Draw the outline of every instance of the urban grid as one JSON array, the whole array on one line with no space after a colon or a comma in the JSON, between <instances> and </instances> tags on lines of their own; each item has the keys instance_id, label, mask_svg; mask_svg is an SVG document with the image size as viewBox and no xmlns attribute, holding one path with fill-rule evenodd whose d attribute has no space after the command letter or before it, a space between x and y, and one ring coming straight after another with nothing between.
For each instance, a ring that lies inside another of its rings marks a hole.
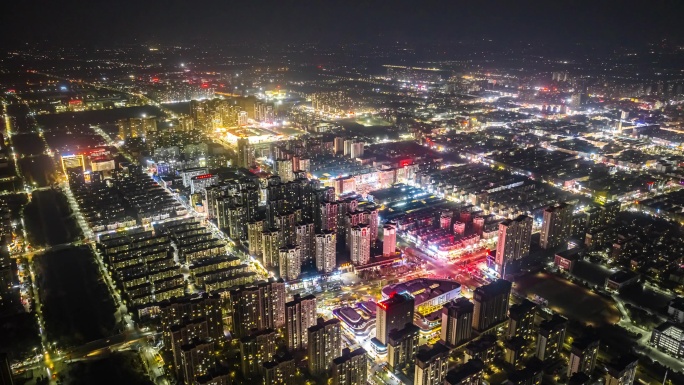
<instances>
[{"instance_id":1,"label":"urban grid","mask_svg":"<svg viewBox=\"0 0 684 385\"><path fill-rule=\"evenodd\" d=\"M15 3L0 24L7 41L0 60L0 385L104 384L161 385L629 385L684 384L684 32L677 2L614 2L615 16L597 16L587 1L548 5L486 1L481 6L462 2L360 2L262 5L258 2L213 9L220 2L164 2L129 10L76 6L58 1L42 10ZM633 39L636 19L649 31ZM544 22L532 17L554 13Z\"/></svg>"}]
</instances>

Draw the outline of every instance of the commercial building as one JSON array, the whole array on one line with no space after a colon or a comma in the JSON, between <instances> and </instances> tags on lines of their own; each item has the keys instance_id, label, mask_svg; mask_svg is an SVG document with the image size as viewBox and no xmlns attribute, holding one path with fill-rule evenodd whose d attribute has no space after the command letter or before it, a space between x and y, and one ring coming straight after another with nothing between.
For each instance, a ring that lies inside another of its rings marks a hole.
<instances>
[{"instance_id":1,"label":"commercial building","mask_svg":"<svg viewBox=\"0 0 684 385\"><path fill-rule=\"evenodd\" d=\"M414 385L442 385L447 375L448 361L450 349L445 344L437 343L429 347L425 347L416 354L416 358L414 378Z\"/></svg>"},{"instance_id":2,"label":"commercial building","mask_svg":"<svg viewBox=\"0 0 684 385\"><path fill-rule=\"evenodd\" d=\"M415 312L425 316L442 309L443 305L461 296L461 286L458 282L451 280L422 278L418 278L412 280L383 287L382 292L382 299L388 299L395 293L407 293L412 295L414 299Z\"/></svg>"},{"instance_id":3,"label":"commercial building","mask_svg":"<svg viewBox=\"0 0 684 385\"><path fill-rule=\"evenodd\" d=\"M505 220L499 224L497 249L496 253L495 268L503 277L505 273L505 266L508 262L518 260L529 255L533 221L531 217L522 215L512 219Z\"/></svg>"},{"instance_id":4,"label":"commercial building","mask_svg":"<svg viewBox=\"0 0 684 385\"><path fill-rule=\"evenodd\" d=\"M484 363L478 359L472 359L466 363L452 370L448 371L443 385L483 385Z\"/></svg>"},{"instance_id":5,"label":"commercial building","mask_svg":"<svg viewBox=\"0 0 684 385\"><path fill-rule=\"evenodd\" d=\"M368 378L368 360L366 352L363 348L359 348L351 352L349 349L344 349L341 356L334 359L332 365L332 381L333 385L366 385Z\"/></svg>"},{"instance_id":6,"label":"commercial building","mask_svg":"<svg viewBox=\"0 0 684 385\"><path fill-rule=\"evenodd\" d=\"M289 351L293 351L307 348L308 344L308 328L316 324L316 297L313 295L302 297L296 294L293 300L285 304L286 317L286 323L285 334Z\"/></svg>"},{"instance_id":7,"label":"commercial building","mask_svg":"<svg viewBox=\"0 0 684 385\"><path fill-rule=\"evenodd\" d=\"M182 177L183 186L187 188L190 187L191 182L192 178L196 176L208 174L208 168L204 167L199 167L195 168L190 168L179 171L179 175Z\"/></svg>"},{"instance_id":8,"label":"commercial building","mask_svg":"<svg viewBox=\"0 0 684 385\"><path fill-rule=\"evenodd\" d=\"M620 291L626 287L638 283L641 277L638 273L632 271L626 270L621 270L612 274L605 279L605 289L609 291L616 292Z\"/></svg>"},{"instance_id":9,"label":"commercial building","mask_svg":"<svg viewBox=\"0 0 684 385\"><path fill-rule=\"evenodd\" d=\"M589 338L585 337L574 341L571 346L570 357L567 372L568 378L577 373L583 373L588 375L592 374L595 368L599 349L600 341L596 338Z\"/></svg>"},{"instance_id":10,"label":"commercial building","mask_svg":"<svg viewBox=\"0 0 684 385\"><path fill-rule=\"evenodd\" d=\"M318 271L327 274L333 272L336 266L336 235L334 231L326 230L315 235L315 256L316 266Z\"/></svg>"},{"instance_id":11,"label":"commercial building","mask_svg":"<svg viewBox=\"0 0 684 385\"><path fill-rule=\"evenodd\" d=\"M580 259L579 248L573 248L566 250L562 251L555 254L554 259L554 265L558 267L559 269L567 271L571 273L573 272L576 262Z\"/></svg>"},{"instance_id":12,"label":"commercial building","mask_svg":"<svg viewBox=\"0 0 684 385\"><path fill-rule=\"evenodd\" d=\"M387 356L389 368L394 371L401 370L413 362L415 355L417 352L419 341L420 328L413 324L407 324L402 330L394 330L389 333L387 346L388 350Z\"/></svg>"},{"instance_id":13,"label":"commercial building","mask_svg":"<svg viewBox=\"0 0 684 385\"><path fill-rule=\"evenodd\" d=\"M494 282L480 287L475 290L473 296L474 305L473 328L478 332L483 332L497 325L506 320L508 312L508 308L510 293L512 285L509 281L499 279Z\"/></svg>"},{"instance_id":14,"label":"commercial building","mask_svg":"<svg viewBox=\"0 0 684 385\"><path fill-rule=\"evenodd\" d=\"M472 322L474 306L467 298L459 298L444 305L442 311L441 338L447 345L455 347L461 345L471 339L472 333Z\"/></svg>"},{"instance_id":15,"label":"commercial building","mask_svg":"<svg viewBox=\"0 0 684 385\"><path fill-rule=\"evenodd\" d=\"M650 344L660 350L676 358L684 357L684 327L680 325L674 324L669 322L665 322L653 330L651 335Z\"/></svg>"},{"instance_id":16,"label":"commercial building","mask_svg":"<svg viewBox=\"0 0 684 385\"><path fill-rule=\"evenodd\" d=\"M200 175L193 176L190 180L191 194L197 194L195 193L204 194L207 187L214 185L218 183L218 176L213 174L202 174Z\"/></svg>"},{"instance_id":17,"label":"commercial building","mask_svg":"<svg viewBox=\"0 0 684 385\"><path fill-rule=\"evenodd\" d=\"M545 209L543 213L543 217L540 241L540 246L545 249L555 248L565 243L572 233L572 228L573 206L566 203L561 203L551 206Z\"/></svg>"},{"instance_id":18,"label":"commercial building","mask_svg":"<svg viewBox=\"0 0 684 385\"><path fill-rule=\"evenodd\" d=\"M510 306L509 311L509 318L508 327L506 333L507 338L521 337L529 342L533 340L535 335L534 323L537 307L537 305L525 298L521 303Z\"/></svg>"},{"instance_id":19,"label":"commercial building","mask_svg":"<svg viewBox=\"0 0 684 385\"><path fill-rule=\"evenodd\" d=\"M541 360L553 360L559 358L564 343L568 320L560 315L554 314L550 320L541 322L539 328L536 345L536 356Z\"/></svg>"},{"instance_id":20,"label":"commercial building","mask_svg":"<svg viewBox=\"0 0 684 385\"><path fill-rule=\"evenodd\" d=\"M341 325L340 320L334 318L326 321L322 318L318 318L317 323L309 328L307 332L308 348L307 346L309 372L314 376L319 376L328 374L333 365L333 359L342 355Z\"/></svg>"},{"instance_id":21,"label":"commercial building","mask_svg":"<svg viewBox=\"0 0 684 385\"><path fill-rule=\"evenodd\" d=\"M388 342L389 333L394 330L401 330L408 324L412 324L414 315L414 298L407 293L395 293L388 299L378 302L376 317L376 339L385 346Z\"/></svg>"}]
</instances>

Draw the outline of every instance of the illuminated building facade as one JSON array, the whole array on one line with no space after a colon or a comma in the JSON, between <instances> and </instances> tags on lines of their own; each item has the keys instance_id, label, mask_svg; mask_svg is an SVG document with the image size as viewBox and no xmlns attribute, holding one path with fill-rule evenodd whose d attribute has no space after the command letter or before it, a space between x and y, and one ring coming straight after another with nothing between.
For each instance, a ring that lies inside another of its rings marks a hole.
<instances>
[{"instance_id":1,"label":"illuminated building facade","mask_svg":"<svg viewBox=\"0 0 684 385\"><path fill-rule=\"evenodd\" d=\"M384 345L387 345L390 332L394 330L401 330L408 324L412 324L414 315L414 298L410 295L406 293L395 293L388 299L378 302L376 313L376 339Z\"/></svg>"},{"instance_id":2,"label":"illuminated building facade","mask_svg":"<svg viewBox=\"0 0 684 385\"><path fill-rule=\"evenodd\" d=\"M497 248L495 266L496 270L503 276L505 273L505 266L508 262L518 260L529 255L533 221L531 217L521 215L514 219L509 219L504 221L499 224Z\"/></svg>"},{"instance_id":3,"label":"illuminated building facade","mask_svg":"<svg viewBox=\"0 0 684 385\"><path fill-rule=\"evenodd\" d=\"M563 245L571 235L572 231L572 226L573 206L566 203L562 203L546 208L543 213L543 218L540 241L540 246L545 249L554 248Z\"/></svg>"}]
</instances>

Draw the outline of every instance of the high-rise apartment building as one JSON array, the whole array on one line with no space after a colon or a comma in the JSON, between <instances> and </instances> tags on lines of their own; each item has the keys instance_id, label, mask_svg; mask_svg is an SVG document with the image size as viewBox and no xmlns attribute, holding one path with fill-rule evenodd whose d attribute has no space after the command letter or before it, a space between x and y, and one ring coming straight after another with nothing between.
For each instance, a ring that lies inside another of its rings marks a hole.
<instances>
[{"instance_id":1,"label":"high-rise apartment building","mask_svg":"<svg viewBox=\"0 0 684 385\"><path fill-rule=\"evenodd\" d=\"M280 258L280 248L284 245L281 238L281 233L279 229L269 229L261 233L262 258L263 264L266 269L268 269L279 266Z\"/></svg>"},{"instance_id":2,"label":"high-rise apartment building","mask_svg":"<svg viewBox=\"0 0 684 385\"><path fill-rule=\"evenodd\" d=\"M508 262L520 259L529 255L533 221L531 217L521 215L514 219L509 219L505 220L499 224L498 237L495 266L496 270L503 276L505 273L505 266Z\"/></svg>"},{"instance_id":3,"label":"high-rise apartment building","mask_svg":"<svg viewBox=\"0 0 684 385\"><path fill-rule=\"evenodd\" d=\"M393 255L396 251L396 225L390 223L386 223L383 227L383 256L388 256Z\"/></svg>"},{"instance_id":4,"label":"high-rise apartment building","mask_svg":"<svg viewBox=\"0 0 684 385\"><path fill-rule=\"evenodd\" d=\"M333 359L340 356L342 351L341 330L341 325L339 319L331 319L326 321L321 318L319 318L314 326L308 328L307 346L309 371L312 375L317 376L328 374L333 365Z\"/></svg>"},{"instance_id":5,"label":"high-rise apartment building","mask_svg":"<svg viewBox=\"0 0 684 385\"><path fill-rule=\"evenodd\" d=\"M595 369L597 360L600 342L598 338L592 338L584 337L574 341L571 346L570 357L567 372L568 378L577 373L583 373L587 375L591 375Z\"/></svg>"},{"instance_id":6,"label":"high-rise apartment building","mask_svg":"<svg viewBox=\"0 0 684 385\"><path fill-rule=\"evenodd\" d=\"M325 201L320 204L321 220L321 229L325 231L332 231L337 233L338 225L338 204L335 202Z\"/></svg>"},{"instance_id":7,"label":"high-rise apartment building","mask_svg":"<svg viewBox=\"0 0 684 385\"><path fill-rule=\"evenodd\" d=\"M389 333L394 330L401 330L408 324L413 324L415 299L410 294L404 293L395 293L389 298L383 301L377 302L376 319L376 339L386 346L388 342Z\"/></svg>"},{"instance_id":8,"label":"high-rise apartment building","mask_svg":"<svg viewBox=\"0 0 684 385\"><path fill-rule=\"evenodd\" d=\"M391 370L398 371L413 363L415 355L417 352L420 334L420 328L413 324L407 324L403 329L390 331L388 337L387 349L388 347L387 358L388 364Z\"/></svg>"},{"instance_id":9,"label":"high-rise apartment building","mask_svg":"<svg viewBox=\"0 0 684 385\"><path fill-rule=\"evenodd\" d=\"M332 231L324 231L315 235L315 258L317 270L324 273L330 273L336 268L336 234Z\"/></svg>"},{"instance_id":10,"label":"high-rise apartment building","mask_svg":"<svg viewBox=\"0 0 684 385\"><path fill-rule=\"evenodd\" d=\"M362 141L353 141L350 146L350 150L349 154L352 159L360 158L363 156L365 143Z\"/></svg>"},{"instance_id":11,"label":"high-rise apartment building","mask_svg":"<svg viewBox=\"0 0 684 385\"><path fill-rule=\"evenodd\" d=\"M636 376L636 372L638 364L638 357L628 354L606 364L607 373L605 375L605 385L633 385Z\"/></svg>"},{"instance_id":12,"label":"high-rise apartment building","mask_svg":"<svg viewBox=\"0 0 684 385\"><path fill-rule=\"evenodd\" d=\"M296 385L298 384L296 363L292 355L285 353L287 354L280 354L275 356L274 360L267 362L263 364L263 372L264 384L271 385Z\"/></svg>"},{"instance_id":13,"label":"high-rise apartment building","mask_svg":"<svg viewBox=\"0 0 684 385\"><path fill-rule=\"evenodd\" d=\"M509 311L509 319L508 326L505 337L510 338L520 337L524 338L527 342L531 342L534 338L535 334L534 323L537 307L537 305L525 298L521 303L510 306Z\"/></svg>"},{"instance_id":14,"label":"high-rise apartment building","mask_svg":"<svg viewBox=\"0 0 684 385\"><path fill-rule=\"evenodd\" d=\"M117 121L118 131L118 137L123 140L131 138L144 138L157 131L157 124L156 117L148 117L136 117L121 119Z\"/></svg>"},{"instance_id":15,"label":"high-rise apartment building","mask_svg":"<svg viewBox=\"0 0 684 385\"><path fill-rule=\"evenodd\" d=\"M445 379L444 385L482 385L484 376L484 363L478 359L471 359L466 363L448 372Z\"/></svg>"},{"instance_id":16,"label":"high-rise apartment building","mask_svg":"<svg viewBox=\"0 0 684 385\"><path fill-rule=\"evenodd\" d=\"M509 299L512 285L509 281L499 279L494 282L480 287L475 290L473 295L474 307L473 322L472 326L476 331L481 332L485 331L507 319Z\"/></svg>"},{"instance_id":17,"label":"high-rise apartment building","mask_svg":"<svg viewBox=\"0 0 684 385\"><path fill-rule=\"evenodd\" d=\"M12 373L8 358L6 354L2 353L0 356L0 385L12 385L14 384L12 376Z\"/></svg>"},{"instance_id":18,"label":"high-rise apartment building","mask_svg":"<svg viewBox=\"0 0 684 385\"><path fill-rule=\"evenodd\" d=\"M182 347L195 341L211 341L219 345L223 344L222 301L218 295L203 294L202 296L190 299L190 298L175 299L164 301L159 306L163 345L169 352L173 358L173 364L176 371L181 376L183 371L182 354Z\"/></svg>"},{"instance_id":19,"label":"high-rise apartment building","mask_svg":"<svg viewBox=\"0 0 684 385\"><path fill-rule=\"evenodd\" d=\"M545 209L543 213L543 219L540 240L540 246L545 249L555 248L565 243L572 233L573 206L566 203L559 203Z\"/></svg>"},{"instance_id":20,"label":"high-rise apartment building","mask_svg":"<svg viewBox=\"0 0 684 385\"><path fill-rule=\"evenodd\" d=\"M447 372L449 355L450 349L445 345L441 343L437 343L429 347L425 347L416 354L416 358L414 378L414 385L442 385L446 377Z\"/></svg>"},{"instance_id":21,"label":"high-rise apartment building","mask_svg":"<svg viewBox=\"0 0 684 385\"><path fill-rule=\"evenodd\" d=\"M263 220L254 220L247 223L247 232L248 250L249 254L258 258L262 257L263 253L262 238L262 234L264 230L264 224L265 224Z\"/></svg>"},{"instance_id":22,"label":"high-rise apartment building","mask_svg":"<svg viewBox=\"0 0 684 385\"><path fill-rule=\"evenodd\" d=\"M208 374L210 370L214 367L215 345L213 341L203 341L197 340L185 345L181 346L181 366L182 370L179 373L186 384L194 383L196 378Z\"/></svg>"},{"instance_id":23,"label":"high-rise apartment building","mask_svg":"<svg viewBox=\"0 0 684 385\"><path fill-rule=\"evenodd\" d=\"M296 294L293 300L285 304L286 319L285 336L287 341L288 349L292 351L308 348L308 329L316 324L317 314L316 305L317 307L316 297L313 295L302 297Z\"/></svg>"},{"instance_id":24,"label":"high-rise apartment building","mask_svg":"<svg viewBox=\"0 0 684 385\"><path fill-rule=\"evenodd\" d=\"M370 259L370 248L371 234L370 227L364 224L352 227L351 230L351 250L350 259L354 265L364 265L369 263Z\"/></svg>"},{"instance_id":25,"label":"high-rise apartment building","mask_svg":"<svg viewBox=\"0 0 684 385\"><path fill-rule=\"evenodd\" d=\"M536 347L536 356L541 360L553 360L559 358L564 343L568 320L560 315L554 314L550 320L544 321L540 324L538 332Z\"/></svg>"},{"instance_id":26,"label":"high-rise apartment building","mask_svg":"<svg viewBox=\"0 0 684 385\"><path fill-rule=\"evenodd\" d=\"M238 138L237 143L237 152L238 156L237 161L237 166L245 168L251 168L255 161L255 153L254 148L249 142L249 138Z\"/></svg>"},{"instance_id":27,"label":"high-rise apartment building","mask_svg":"<svg viewBox=\"0 0 684 385\"><path fill-rule=\"evenodd\" d=\"M283 182L288 182L294 180L293 163L292 159L277 159L275 162L274 169Z\"/></svg>"},{"instance_id":28,"label":"high-rise apartment building","mask_svg":"<svg viewBox=\"0 0 684 385\"><path fill-rule=\"evenodd\" d=\"M300 223L295 226L296 240L296 244L300 249L300 256L302 264L314 261L315 257L315 249L316 245L315 240L315 227L313 221L308 223Z\"/></svg>"},{"instance_id":29,"label":"high-rise apartment building","mask_svg":"<svg viewBox=\"0 0 684 385\"><path fill-rule=\"evenodd\" d=\"M341 356L334 358L332 366L332 381L333 385L366 385L368 380L368 361L366 352L363 348L359 348L351 352L349 349L345 349Z\"/></svg>"},{"instance_id":30,"label":"high-rise apartment building","mask_svg":"<svg viewBox=\"0 0 684 385\"><path fill-rule=\"evenodd\" d=\"M301 267L302 263L300 255L301 249L297 246L288 246L290 247L281 248L279 254L279 261L280 277L286 281L289 281L298 279L301 273Z\"/></svg>"},{"instance_id":31,"label":"high-rise apartment building","mask_svg":"<svg viewBox=\"0 0 684 385\"><path fill-rule=\"evenodd\" d=\"M260 376L263 372L263 364L272 361L274 357L276 348L276 332L272 329L266 329L252 333L247 336L240 338L239 342L241 362L241 373L247 378L254 378Z\"/></svg>"},{"instance_id":32,"label":"high-rise apartment building","mask_svg":"<svg viewBox=\"0 0 684 385\"><path fill-rule=\"evenodd\" d=\"M281 280L272 280L257 283L250 286L244 286L230 291L230 306L232 314L232 331L235 336L240 337L249 335L253 332L270 328L275 329L285 326L285 283Z\"/></svg>"},{"instance_id":33,"label":"high-rise apartment building","mask_svg":"<svg viewBox=\"0 0 684 385\"><path fill-rule=\"evenodd\" d=\"M472 322L474 306L468 299L462 297L447 303L443 306L442 313L441 339L449 346L459 346L471 339L472 333Z\"/></svg>"}]
</instances>

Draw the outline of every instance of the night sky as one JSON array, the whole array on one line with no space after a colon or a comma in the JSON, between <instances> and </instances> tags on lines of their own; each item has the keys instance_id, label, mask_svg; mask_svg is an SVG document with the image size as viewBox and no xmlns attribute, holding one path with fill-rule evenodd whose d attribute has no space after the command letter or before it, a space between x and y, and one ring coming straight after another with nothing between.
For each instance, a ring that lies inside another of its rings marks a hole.
<instances>
[{"instance_id":1,"label":"night sky","mask_svg":"<svg viewBox=\"0 0 684 385\"><path fill-rule=\"evenodd\" d=\"M326 43L363 41L376 42L406 41L410 42L453 41L483 38L501 40L509 39L560 42L580 42L599 41L622 44L640 43L664 38L680 42L684 36L684 0L604 0L490 1L486 0L402 1L344 1L330 0L308 1L197 0L193 1L165 0L67 0L8 0L3 3L0 15L0 30L3 35L2 42L9 45L37 41L48 41L60 44L65 42L86 44L192 42L299 42Z\"/></svg>"}]
</instances>

